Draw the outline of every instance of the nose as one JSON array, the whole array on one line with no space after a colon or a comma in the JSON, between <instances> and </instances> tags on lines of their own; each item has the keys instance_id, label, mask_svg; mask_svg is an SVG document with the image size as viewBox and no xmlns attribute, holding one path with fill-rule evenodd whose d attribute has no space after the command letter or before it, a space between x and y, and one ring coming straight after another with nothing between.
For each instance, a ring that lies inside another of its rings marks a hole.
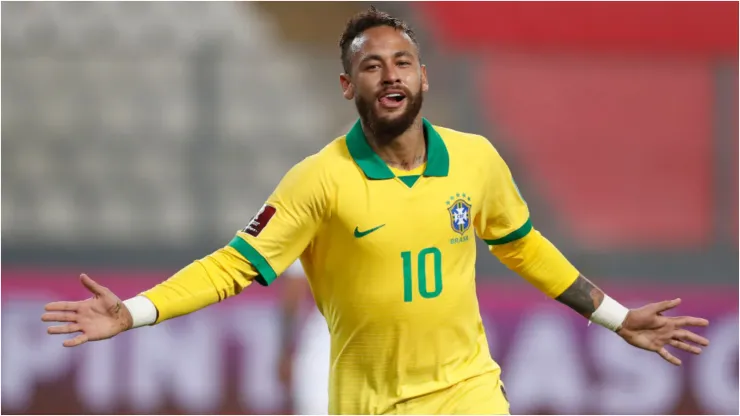
<instances>
[{"instance_id":1,"label":"nose","mask_svg":"<svg viewBox=\"0 0 740 416\"><path fill-rule=\"evenodd\" d=\"M397 70L394 65L390 65L384 67L382 82L384 86L391 85L401 83L401 79Z\"/></svg>"}]
</instances>

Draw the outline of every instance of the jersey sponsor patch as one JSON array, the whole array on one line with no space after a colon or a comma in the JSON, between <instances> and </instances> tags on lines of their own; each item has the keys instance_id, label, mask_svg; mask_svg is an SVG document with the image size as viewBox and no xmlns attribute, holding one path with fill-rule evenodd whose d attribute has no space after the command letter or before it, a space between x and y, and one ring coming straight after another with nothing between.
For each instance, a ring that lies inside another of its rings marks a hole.
<instances>
[{"instance_id":1,"label":"jersey sponsor patch","mask_svg":"<svg viewBox=\"0 0 740 416\"><path fill-rule=\"evenodd\" d=\"M265 204L250 221L249 223L242 231L252 236L257 237L265 227L276 212L276 208L269 205Z\"/></svg>"}]
</instances>

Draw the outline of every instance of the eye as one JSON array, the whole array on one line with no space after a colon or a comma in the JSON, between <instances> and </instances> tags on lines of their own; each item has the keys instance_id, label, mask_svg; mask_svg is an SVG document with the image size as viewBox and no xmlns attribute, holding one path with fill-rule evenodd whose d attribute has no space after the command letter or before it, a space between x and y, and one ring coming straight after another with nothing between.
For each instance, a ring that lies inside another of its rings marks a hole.
<instances>
[{"instance_id":1,"label":"eye","mask_svg":"<svg viewBox=\"0 0 740 416\"><path fill-rule=\"evenodd\" d=\"M410 66L411 64L410 62L406 61L402 61L398 62L398 65L404 67Z\"/></svg>"},{"instance_id":2,"label":"eye","mask_svg":"<svg viewBox=\"0 0 740 416\"><path fill-rule=\"evenodd\" d=\"M377 64L370 64L365 67L365 70L374 70L379 68L380 66Z\"/></svg>"}]
</instances>

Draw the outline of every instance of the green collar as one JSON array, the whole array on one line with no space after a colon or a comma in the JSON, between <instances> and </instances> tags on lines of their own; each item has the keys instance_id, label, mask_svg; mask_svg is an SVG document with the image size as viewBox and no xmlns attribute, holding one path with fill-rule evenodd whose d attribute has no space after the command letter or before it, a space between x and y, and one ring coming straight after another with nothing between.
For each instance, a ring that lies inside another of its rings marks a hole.
<instances>
[{"instance_id":1,"label":"green collar","mask_svg":"<svg viewBox=\"0 0 740 416\"><path fill-rule=\"evenodd\" d=\"M349 153L368 179L380 180L383 179L391 179L396 177L387 165L374 151L368 143L364 134L360 120L358 120L346 135L346 141ZM449 167L449 155L446 147L441 137L431 124L427 119L422 119L425 135L427 139L427 164L423 176L429 176L444 177L448 175Z\"/></svg>"}]
</instances>

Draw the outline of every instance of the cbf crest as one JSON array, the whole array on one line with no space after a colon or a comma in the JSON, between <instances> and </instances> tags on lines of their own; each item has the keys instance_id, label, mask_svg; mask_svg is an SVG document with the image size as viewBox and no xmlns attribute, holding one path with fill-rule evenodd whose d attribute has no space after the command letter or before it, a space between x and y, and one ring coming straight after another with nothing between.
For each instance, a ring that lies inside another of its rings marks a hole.
<instances>
[{"instance_id":1,"label":"cbf crest","mask_svg":"<svg viewBox=\"0 0 740 416\"><path fill-rule=\"evenodd\" d=\"M470 228L471 222L471 198L464 193L462 194L458 193L455 195L450 197L447 201L448 211L450 218L450 223L453 230L461 235L462 235Z\"/></svg>"}]
</instances>

